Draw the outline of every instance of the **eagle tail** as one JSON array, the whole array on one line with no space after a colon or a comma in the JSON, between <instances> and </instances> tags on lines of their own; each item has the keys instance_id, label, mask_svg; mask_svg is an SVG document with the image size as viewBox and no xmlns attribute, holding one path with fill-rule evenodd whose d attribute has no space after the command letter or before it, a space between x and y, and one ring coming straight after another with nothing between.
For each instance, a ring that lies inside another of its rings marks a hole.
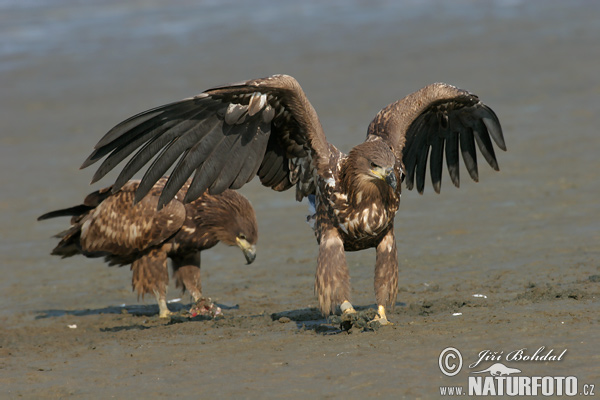
<instances>
[{"instance_id":1,"label":"eagle tail","mask_svg":"<svg viewBox=\"0 0 600 400\"><path fill-rule=\"evenodd\" d=\"M57 210L50 212L44 214L37 218L38 221L59 217L66 216L78 216L87 212L93 209L94 207L83 204L64 209Z\"/></svg>"},{"instance_id":2,"label":"eagle tail","mask_svg":"<svg viewBox=\"0 0 600 400\"><path fill-rule=\"evenodd\" d=\"M76 225L71 227L71 228L56 235L56 237L62 238L61 239L57 246L52 250L51 254L60 256L63 258L70 257L77 254L81 253L80 235L81 231L81 225Z\"/></svg>"},{"instance_id":3,"label":"eagle tail","mask_svg":"<svg viewBox=\"0 0 600 400\"><path fill-rule=\"evenodd\" d=\"M112 186L105 188L89 194L84 200L83 204L46 213L37 218L38 221L65 216L70 216L79 217L94 209L102 202L111 195Z\"/></svg>"}]
</instances>

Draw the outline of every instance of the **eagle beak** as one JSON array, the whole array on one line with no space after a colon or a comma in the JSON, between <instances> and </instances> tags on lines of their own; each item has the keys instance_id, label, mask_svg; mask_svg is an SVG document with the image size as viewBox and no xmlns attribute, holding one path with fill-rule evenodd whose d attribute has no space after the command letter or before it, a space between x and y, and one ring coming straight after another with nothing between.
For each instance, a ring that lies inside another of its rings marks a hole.
<instances>
[{"instance_id":1,"label":"eagle beak","mask_svg":"<svg viewBox=\"0 0 600 400\"><path fill-rule=\"evenodd\" d=\"M393 168L388 168L387 170L386 168L385 182L389 184L395 192L397 188L397 180L396 175L394 172Z\"/></svg>"},{"instance_id":2,"label":"eagle beak","mask_svg":"<svg viewBox=\"0 0 600 400\"><path fill-rule=\"evenodd\" d=\"M384 169L380 167L371 170L374 175L378 178L384 181L395 191L397 188L397 180L396 175L392 167Z\"/></svg>"},{"instance_id":3,"label":"eagle beak","mask_svg":"<svg viewBox=\"0 0 600 400\"><path fill-rule=\"evenodd\" d=\"M250 264L255 260L256 256L256 249L255 245L250 244L247 240L239 238L236 238L236 242L238 246L242 250L247 261L247 264Z\"/></svg>"}]
</instances>

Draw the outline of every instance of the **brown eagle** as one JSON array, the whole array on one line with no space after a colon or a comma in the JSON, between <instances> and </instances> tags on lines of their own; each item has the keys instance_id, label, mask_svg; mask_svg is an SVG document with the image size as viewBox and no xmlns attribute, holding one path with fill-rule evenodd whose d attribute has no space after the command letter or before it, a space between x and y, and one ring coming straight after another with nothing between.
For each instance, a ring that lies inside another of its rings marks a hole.
<instances>
[{"instance_id":1,"label":"brown eagle","mask_svg":"<svg viewBox=\"0 0 600 400\"><path fill-rule=\"evenodd\" d=\"M131 264L133 289L140 295L151 293L155 295L160 309L160 317L168 317L170 313L165 298L169 280L167 258L171 259L176 286L188 291L196 303L202 299L200 272L200 251L214 247L219 241L231 246L236 245L242 249L248 264L254 262L257 237L257 223L254 210L246 198L233 190L226 190L218 194L204 193L192 202L182 203L191 182L186 182L172 200L159 210L157 208L159 196L168 178L161 178L151 189L148 195L134 205L134 196L141 182L130 181L115 191L113 186L89 194L81 205L44 214L38 220L64 216L72 216L70 229L58 234L61 240L51 254L67 257L79 254L89 257L103 257L111 265L124 265ZM207 303L198 312L213 311L213 304Z\"/></svg>"},{"instance_id":2,"label":"brown eagle","mask_svg":"<svg viewBox=\"0 0 600 400\"><path fill-rule=\"evenodd\" d=\"M321 311L327 315L339 309L345 313L355 312L350 302L350 284L345 252L376 247L375 284L379 323L387 324L385 308L394 306L398 288L398 264L393 225L400 199L400 184L404 179L409 190L416 184L419 193L423 193L427 162L429 158L432 183L436 192L440 190L444 154L452 183L459 186L459 153L472 179L478 180L475 141L488 164L499 170L491 139L502 149L506 149L499 121L494 112L471 93L444 83L431 84L382 109L369 125L366 140L356 146L346 155L327 141L317 114L296 80L287 74L274 76L216 87L193 97L142 112L117 125L100 140L82 168L106 157L94 176L94 183L125 158L137 150L122 170L113 187L116 191L152 158L156 157L146 172L136 193L136 201L141 200L163 174L175 163L174 169L159 198L159 207L167 203L193 173L192 180L183 202L192 201L206 190L213 194L240 187L257 175L263 185L280 192L295 186L297 201L309 196L316 209L315 233L319 246L315 287Z\"/></svg>"}]
</instances>

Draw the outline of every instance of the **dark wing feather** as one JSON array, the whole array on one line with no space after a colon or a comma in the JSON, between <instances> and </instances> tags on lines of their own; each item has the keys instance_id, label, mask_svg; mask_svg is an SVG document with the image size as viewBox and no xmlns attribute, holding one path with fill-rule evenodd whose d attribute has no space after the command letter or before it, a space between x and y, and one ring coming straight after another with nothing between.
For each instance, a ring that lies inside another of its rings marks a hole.
<instances>
[{"instance_id":1,"label":"dark wing feather","mask_svg":"<svg viewBox=\"0 0 600 400\"><path fill-rule=\"evenodd\" d=\"M122 170L113 187L113 192L117 190L154 158L152 164L146 171L136 195L136 201L140 200L167 171L177 162L159 201L159 207L172 199L189 176L195 175L185 200L191 201L208 189L213 195L229 188L239 188L258 174L263 184L277 190L285 190L297 183L297 197L307 196L305 187L315 188L310 182L299 182L299 178L312 180L314 174L297 171L298 166L316 168L316 173L323 174L329 165L330 150L315 111L295 79L285 75L274 76L213 88L195 97L152 109L132 117L113 128L96 145L94 151L83 164L82 169L106 157L94 176L94 181L103 177L119 163L136 151ZM289 165L293 159L296 171L293 175ZM298 157L312 162L297 162Z\"/></svg>"},{"instance_id":2,"label":"dark wing feather","mask_svg":"<svg viewBox=\"0 0 600 400\"><path fill-rule=\"evenodd\" d=\"M457 188L460 182L459 167L459 146L465 166L473 180L478 181L478 169L475 142L489 165L495 170L499 170L492 140L504 151L506 148L499 120L494 112L471 93L443 83L435 83L415 92L381 110L370 124L368 131L367 140L373 140L379 137L391 145L397 157L402 161L408 189L412 189L416 179L417 189L420 194L424 191L427 162L429 158L431 180L435 191L439 193L441 186L443 158L446 153L446 164L452 181Z\"/></svg>"},{"instance_id":3,"label":"dark wing feather","mask_svg":"<svg viewBox=\"0 0 600 400\"><path fill-rule=\"evenodd\" d=\"M287 161L285 154L285 150L281 147L270 142L267 147L265 154L263 163L258 171L258 174L262 184L266 186L280 191L288 188L292 185L286 178L290 173L289 164Z\"/></svg>"}]
</instances>

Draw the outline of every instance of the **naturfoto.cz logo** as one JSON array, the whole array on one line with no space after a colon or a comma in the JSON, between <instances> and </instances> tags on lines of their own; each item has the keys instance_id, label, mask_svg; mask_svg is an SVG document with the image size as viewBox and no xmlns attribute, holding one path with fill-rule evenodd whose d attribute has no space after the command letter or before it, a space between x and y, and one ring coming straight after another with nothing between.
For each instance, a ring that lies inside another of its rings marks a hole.
<instances>
[{"instance_id":1,"label":"naturfoto.cz logo","mask_svg":"<svg viewBox=\"0 0 600 400\"><path fill-rule=\"evenodd\" d=\"M440 395L447 396L510 396L594 396L595 384L584 384L579 387L577 376L528 376L519 368L505 365L505 363L516 362L561 362L567 353L567 349L559 351L542 346L530 353L526 347L508 352L500 351L484 350L478 353L477 360L468 365L468 369L476 369L469 372L468 383L468 391L462 386L440 386ZM452 346L441 351L438 360L438 365L442 373L449 377L455 377L463 368L463 357L460 351ZM485 362L494 362L490 366L484 366Z\"/></svg>"}]
</instances>

